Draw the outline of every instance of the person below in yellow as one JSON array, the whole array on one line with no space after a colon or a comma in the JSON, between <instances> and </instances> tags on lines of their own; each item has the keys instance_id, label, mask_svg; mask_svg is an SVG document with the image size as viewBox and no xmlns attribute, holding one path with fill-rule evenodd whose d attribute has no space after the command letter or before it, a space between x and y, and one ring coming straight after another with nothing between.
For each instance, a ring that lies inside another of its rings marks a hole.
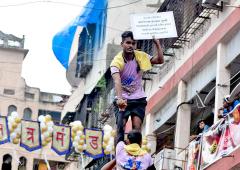
<instances>
[{"instance_id":1,"label":"person below in yellow","mask_svg":"<svg viewBox=\"0 0 240 170\"><path fill-rule=\"evenodd\" d=\"M135 130L133 130L129 132L127 136L127 144L126 144L122 141L119 142L116 147L116 166L117 170L145 170L150 168L148 167L154 167L152 157L151 159L151 155L141 148L142 136L142 135L139 131Z\"/></svg>"}]
</instances>

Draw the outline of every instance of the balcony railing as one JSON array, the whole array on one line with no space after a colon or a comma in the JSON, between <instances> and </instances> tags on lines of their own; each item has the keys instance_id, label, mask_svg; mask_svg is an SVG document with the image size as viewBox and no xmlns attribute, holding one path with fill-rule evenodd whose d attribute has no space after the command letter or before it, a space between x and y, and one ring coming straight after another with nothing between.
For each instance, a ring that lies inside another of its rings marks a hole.
<instances>
[{"instance_id":1,"label":"balcony railing","mask_svg":"<svg viewBox=\"0 0 240 170\"><path fill-rule=\"evenodd\" d=\"M4 47L13 48L22 48L23 50L24 46L24 35L23 38L19 38L11 34L6 34L0 31L0 46Z\"/></svg>"},{"instance_id":2,"label":"balcony railing","mask_svg":"<svg viewBox=\"0 0 240 170\"><path fill-rule=\"evenodd\" d=\"M213 11L215 10L204 8L202 5L202 0L165 0L158 11L158 12L173 11L174 16L178 35L178 38L164 39L162 41L162 45L165 50L171 48L181 48L186 42L190 42L190 38L201 25L203 25L206 20L210 19L210 15L215 12Z\"/></svg>"},{"instance_id":3,"label":"balcony railing","mask_svg":"<svg viewBox=\"0 0 240 170\"><path fill-rule=\"evenodd\" d=\"M188 155L187 170L189 170L193 168L198 169L207 169L211 165L215 163L216 161L225 157L231 157L231 153L235 151L240 145L240 138L239 134L240 128L240 101L235 100L233 105L234 105L233 109L223 118L213 125L211 127L208 131L203 133L199 135L198 139L191 142L188 147Z\"/></svg>"},{"instance_id":4,"label":"balcony railing","mask_svg":"<svg viewBox=\"0 0 240 170\"><path fill-rule=\"evenodd\" d=\"M163 170L173 169L180 170L186 170L187 156L186 158L187 152L187 148L175 148L177 147L172 148L164 147L160 152L153 156L154 158L154 164L156 168L156 169ZM180 154L182 156L179 156ZM178 156L176 156L177 154Z\"/></svg>"}]
</instances>

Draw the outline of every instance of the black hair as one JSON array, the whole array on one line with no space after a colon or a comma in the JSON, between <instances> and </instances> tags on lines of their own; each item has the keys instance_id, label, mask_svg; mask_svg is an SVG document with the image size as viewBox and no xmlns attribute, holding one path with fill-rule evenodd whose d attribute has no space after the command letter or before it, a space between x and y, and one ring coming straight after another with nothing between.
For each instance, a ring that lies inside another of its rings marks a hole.
<instances>
[{"instance_id":1,"label":"black hair","mask_svg":"<svg viewBox=\"0 0 240 170\"><path fill-rule=\"evenodd\" d=\"M141 145L142 140L142 136L141 132L140 132L136 130L133 130L129 132L127 136L128 140L129 140L130 144L136 143L140 145Z\"/></svg>"},{"instance_id":2,"label":"black hair","mask_svg":"<svg viewBox=\"0 0 240 170\"><path fill-rule=\"evenodd\" d=\"M206 120L202 119L198 121L198 125L202 122L206 123L205 122L205 121Z\"/></svg>"},{"instance_id":3,"label":"black hair","mask_svg":"<svg viewBox=\"0 0 240 170\"><path fill-rule=\"evenodd\" d=\"M132 31L126 31L122 33L121 38L122 36L122 41L126 40L124 39L128 37L129 37L133 40L134 40Z\"/></svg>"}]
</instances>

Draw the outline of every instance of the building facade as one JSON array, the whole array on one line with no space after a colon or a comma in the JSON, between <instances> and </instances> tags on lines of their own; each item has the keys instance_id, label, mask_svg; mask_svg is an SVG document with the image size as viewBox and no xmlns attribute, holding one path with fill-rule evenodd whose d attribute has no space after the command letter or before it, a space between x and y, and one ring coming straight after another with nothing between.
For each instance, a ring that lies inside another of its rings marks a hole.
<instances>
[{"instance_id":1,"label":"building facade","mask_svg":"<svg viewBox=\"0 0 240 170\"><path fill-rule=\"evenodd\" d=\"M154 149L156 148L156 156L155 160L158 166L163 169L168 169L177 168L186 169L188 148L191 136L197 133L198 125L198 121L203 119L210 126L218 120L218 109L223 106L223 99L225 95L230 95L232 91L239 83L240 75L239 73L240 69L238 65L240 51L236 44L239 40L240 26L238 2L234 1L223 2L217 1L209 3L207 0L204 4L202 1L178 1L178 5L175 1L168 0L163 3L159 9L159 12L170 10L174 12L176 25L179 37L174 40L162 40L165 52L165 64L155 69L158 74L152 76L152 80L147 82L146 87L147 94L149 94L146 113L145 132L153 142ZM220 159L221 164L225 164L224 169L230 169L237 164L222 163ZM164 158L163 154L169 155Z\"/></svg>"},{"instance_id":2,"label":"building facade","mask_svg":"<svg viewBox=\"0 0 240 170\"><path fill-rule=\"evenodd\" d=\"M37 88L27 86L24 79L21 76L22 64L29 50L24 49L24 38L19 38L12 35L6 34L0 31L0 112L1 116L9 116L13 111L17 111L21 119L28 120L37 121L39 116L49 114L51 115L55 123L59 123L61 118L61 112L63 108L64 102L63 98L68 98L65 95L42 92ZM30 170L37 169L41 164L44 166L45 155L52 169L63 169L68 166L68 162L66 161L64 156L58 156L55 152L51 150L50 145L45 148L30 152L19 146L19 144L6 143L1 145L0 154L0 169L4 170L6 169L11 170L15 170L19 169L24 170Z\"/></svg>"},{"instance_id":3,"label":"building facade","mask_svg":"<svg viewBox=\"0 0 240 170\"><path fill-rule=\"evenodd\" d=\"M187 155L190 136L195 134L198 128L196 123L200 120L204 119L209 126L218 121L218 109L222 106L222 102L225 95L231 94L233 89L239 84L240 80L239 57L240 51L237 44L240 39L240 20L239 1L235 0L223 1L208 1L188 0L184 1L172 0L167 0L163 1L142 1L122 8L110 9L111 6L120 6L122 2L109 1L108 4L106 28L105 39L102 48L97 50L97 53L93 57L92 67L84 77L76 78L71 77L75 81L69 81L75 89L64 109L62 119L67 119L71 112L75 118L88 122L87 116L90 115L100 120L100 111L93 112L93 106L84 100L97 91L96 86L103 75L104 77L109 66L109 62L119 49L120 40L120 36L123 31L130 29L130 14L135 13L145 13L173 11L178 34L178 38L164 39L161 42L164 52L165 63L161 65L154 66L152 70L144 75L143 81L145 90L148 97L148 102L144 124L143 134L147 136L152 145L152 152L155 153L155 164L158 169L186 169L187 165ZM151 54L154 54L153 46L151 41L142 40L137 43L139 48ZM104 105L106 110L106 103L110 105L115 92L107 91L109 96L107 101L98 100L98 108ZM230 169L240 163L236 161L232 165L225 163L226 168ZM79 116L84 113L83 117L76 116L76 112L79 108L84 109L78 112ZM78 47L79 40L77 39L75 46ZM128 123L128 130L132 126ZM97 121L92 125L97 126ZM217 161L215 167L219 167ZM113 86L109 84L110 90ZM67 69L75 68L73 66ZM92 101L91 97L88 101ZM169 156L162 156L164 154Z\"/></svg>"}]
</instances>

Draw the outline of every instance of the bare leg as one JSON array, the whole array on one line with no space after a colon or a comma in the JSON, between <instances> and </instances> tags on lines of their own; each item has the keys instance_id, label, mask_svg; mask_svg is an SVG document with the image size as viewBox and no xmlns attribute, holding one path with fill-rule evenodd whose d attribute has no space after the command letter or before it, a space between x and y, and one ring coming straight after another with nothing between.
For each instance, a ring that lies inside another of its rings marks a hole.
<instances>
[{"instance_id":1,"label":"bare leg","mask_svg":"<svg viewBox=\"0 0 240 170\"><path fill-rule=\"evenodd\" d=\"M131 117L132 121L132 129L136 130L141 131L142 124L142 120L137 116L134 115Z\"/></svg>"}]
</instances>

